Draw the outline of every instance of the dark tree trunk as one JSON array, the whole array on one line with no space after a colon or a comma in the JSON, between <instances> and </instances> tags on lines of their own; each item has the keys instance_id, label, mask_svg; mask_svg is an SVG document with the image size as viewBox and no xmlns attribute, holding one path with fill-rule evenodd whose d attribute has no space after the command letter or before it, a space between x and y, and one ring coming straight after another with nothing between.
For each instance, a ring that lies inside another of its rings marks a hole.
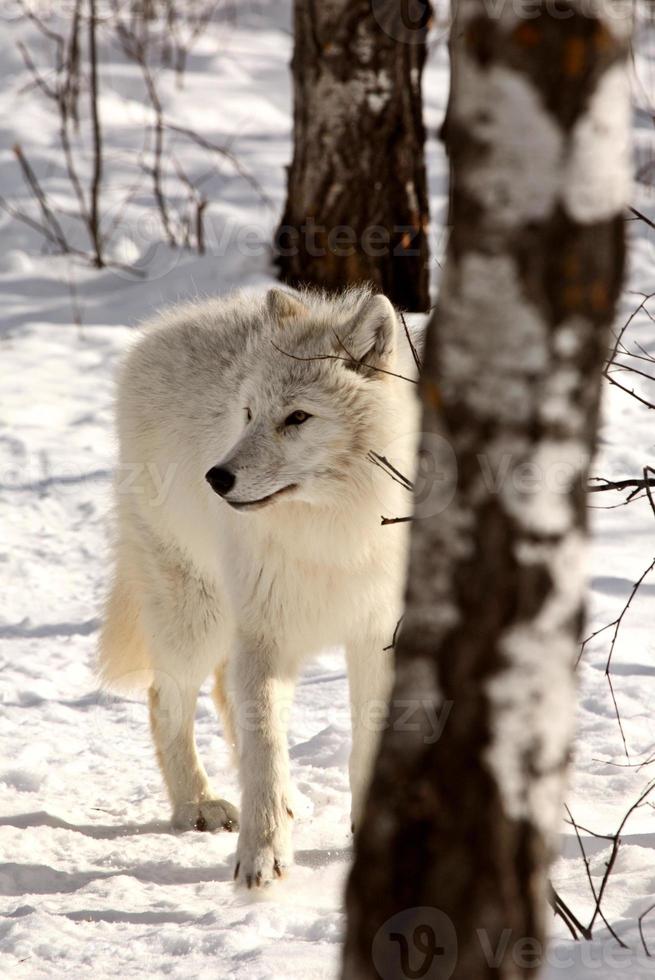
<instances>
[{"instance_id":1,"label":"dark tree trunk","mask_svg":"<svg viewBox=\"0 0 655 980\"><path fill-rule=\"evenodd\" d=\"M569 0L567 17L544 0L530 20L516 19L510 5L491 7L483 0L459 0L451 44L453 80L445 138L453 169L451 237L439 304L429 324L422 388L424 434L443 427L457 459L457 488L448 511L414 522L406 612L396 648L396 682L363 822L356 835L355 862L348 885L344 980L414 977L511 980L532 975L543 960L549 863L557 840L574 713L574 671L583 606L587 473L595 442L602 369L624 265L623 211L629 196L629 93L625 68L629 37L627 5ZM450 708L440 739L434 740L432 717ZM407 703L414 705L414 731L407 731Z\"/></svg>"},{"instance_id":2,"label":"dark tree trunk","mask_svg":"<svg viewBox=\"0 0 655 980\"><path fill-rule=\"evenodd\" d=\"M276 259L282 279L293 285L310 284L334 290L355 283L370 282L403 309L422 311L429 309L428 222L421 88L429 5L421 1L415 22L407 20L411 6L391 0L295 0L295 46L292 67L294 82L294 155L289 171L286 209L276 236Z\"/></svg>"}]
</instances>

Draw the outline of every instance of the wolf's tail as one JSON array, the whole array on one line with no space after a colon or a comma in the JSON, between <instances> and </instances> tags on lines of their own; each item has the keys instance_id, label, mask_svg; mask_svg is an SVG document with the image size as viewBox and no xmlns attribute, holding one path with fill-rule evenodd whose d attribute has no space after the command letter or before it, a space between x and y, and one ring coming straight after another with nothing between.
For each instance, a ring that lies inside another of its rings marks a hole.
<instances>
[{"instance_id":1,"label":"wolf's tail","mask_svg":"<svg viewBox=\"0 0 655 980\"><path fill-rule=\"evenodd\" d=\"M152 664L141 620L141 610L138 600L121 570L119 561L116 579L106 604L104 622L100 634L98 668L101 685L117 691L131 691L148 688L152 681Z\"/></svg>"}]
</instances>

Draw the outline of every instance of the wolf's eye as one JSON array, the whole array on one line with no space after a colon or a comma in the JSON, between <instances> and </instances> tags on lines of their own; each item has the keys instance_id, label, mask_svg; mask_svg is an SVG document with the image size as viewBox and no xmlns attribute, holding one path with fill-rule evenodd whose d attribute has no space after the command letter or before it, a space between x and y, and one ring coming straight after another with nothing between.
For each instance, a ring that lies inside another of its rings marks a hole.
<instances>
[{"instance_id":1,"label":"wolf's eye","mask_svg":"<svg viewBox=\"0 0 655 980\"><path fill-rule=\"evenodd\" d=\"M252 412L250 408L246 407L245 409L247 422L250 422L252 419Z\"/></svg>"},{"instance_id":2,"label":"wolf's eye","mask_svg":"<svg viewBox=\"0 0 655 980\"><path fill-rule=\"evenodd\" d=\"M297 410L290 414L285 420L284 424L287 426L301 425L311 417L309 413L299 410Z\"/></svg>"}]
</instances>

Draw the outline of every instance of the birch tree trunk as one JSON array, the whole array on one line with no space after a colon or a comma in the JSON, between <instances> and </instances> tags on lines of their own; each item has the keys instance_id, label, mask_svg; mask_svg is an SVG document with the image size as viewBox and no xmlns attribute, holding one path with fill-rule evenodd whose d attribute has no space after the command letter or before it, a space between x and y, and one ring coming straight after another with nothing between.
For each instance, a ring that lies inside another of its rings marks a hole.
<instances>
[{"instance_id":1,"label":"birch tree trunk","mask_svg":"<svg viewBox=\"0 0 655 980\"><path fill-rule=\"evenodd\" d=\"M418 311L429 309L429 283L427 231L428 214L422 114L421 77L425 53L425 37L431 9L428 0L421 0L410 16L408 4L387 0L296 0L294 17L295 45L292 66L294 85L294 155L288 175L288 194L285 212L276 236L276 259L282 279L293 285L310 284L330 289L361 282L371 282L401 308Z\"/></svg>"},{"instance_id":2,"label":"birch tree trunk","mask_svg":"<svg viewBox=\"0 0 655 980\"><path fill-rule=\"evenodd\" d=\"M623 210L629 200L629 94L626 65L630 28L629 4L600 0L532 3L530 19L519 19L509 4L494 9L484 0L459 0L452 35L452 90L445 135L453 172L449 253L437 308L429 324L422 388L425 434L444 426L458 463L455 499L446 512L413 524L406 614L396 648L397 677L363 823L356 833L355 860L346 893L348 921L343 980L419 977L462 980L531 977L543 958L549 863L556 847L574 716L574 671L583 607L587 475L596 437L601 374L624 267ZM441 737L434 739L434 717L450 709ZM413 726L408 726L407 704L414 706Z\"/></svg>"}]
</instances>

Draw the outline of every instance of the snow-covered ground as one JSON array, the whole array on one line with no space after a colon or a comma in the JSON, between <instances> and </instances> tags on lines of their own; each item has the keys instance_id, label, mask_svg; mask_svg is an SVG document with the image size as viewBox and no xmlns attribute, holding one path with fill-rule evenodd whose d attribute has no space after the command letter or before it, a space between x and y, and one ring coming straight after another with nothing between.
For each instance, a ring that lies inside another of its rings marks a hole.
<instances>
[{"instance_id":1,"label":"snow-covered ground","mask_svg":"<svg viewBox=\"0 0 655 980\"><path fill-rule=\"evenodd\" d=\"M171 119L231 148L268 194L270 206L226 163L181 138L174 149L192 176L206 175L208 253L203 257L162 247L146 182L123 204L139 173L136 161L146 118L137 69L105 44L101 67L102 115L109 154L103 207L115 222L114 256L145 268L147 279L118 269L95 271L78 258L45 256L37 233L1 213L0 557L0 975L8 977L192 977L253 979L335 977L343 928L342 893L350 856L348 773L349 730L344 666L339 652L326 652L306 671L298 690L289 738L296 790L295 866L287 880L257 896L236 891L231 883L235 836L169 832L167 804L150 744L145 704L98 693L93 669L101 599L107 583L110 480L116 452L112 429L112 377L118 360L135 335L135 325L155 307L179 298L243 287L262 288L273 280L268 243L283 201L284 165L290 156L289 8L279 0L262 8L246 3L236 20L211 26L195 46L181 90L165 70L158 76ZM655 574L641 589L624 618L613 657L613 681L630 757L626 757L604 671L610 631L590 642L580 666L578 737L569 806L580 825L596 888L601 880L610 845L589 832L612 834L655 772L647 761L655 751L655 664L652 619ZM629 949L621 949L600 922L591 943L573 943L560 920L553 920L548 978L640 978L655 975L640 942L637 919L655 900L655 818L647 804L632 814L603 902L603 911ZM19 140L50 196L74 209L56 146L56 117L29 82L15 41L25 39L39 59L46 53L36 31L9 2L0 16L0 193L16 207L36 215L10 148ZM655 520L647 499L623 507L593 510L590 631L614 619L655 552ZM597 474L610 478L636 477L653 458L652 413L617 388L608 389ZM447 170L435 134L448 95L445 44L435 42L425 80L434 252L443 252ZM636 134L640 167L655 161L655 41L642 32L635 65ZM631 227L631 268L619 324L655 286L655 232L637 220ZM236 800L237 785L207 691L198 705L199 748L221 793ZM593 901L572 828L564 827L562 856L553 875L561 896L581 920L591 916ZM655 354L655 326L645 309L634 318L625 341ZM654 217L655 191L644 182L635 187L635 208ZM645 940L655 954L655 913L643 923ZM622 382L649 396L648 380L625 375ZM608 492L592 498L593 505L617 504L622 498Z\"/></svg>"}]
</instances>

